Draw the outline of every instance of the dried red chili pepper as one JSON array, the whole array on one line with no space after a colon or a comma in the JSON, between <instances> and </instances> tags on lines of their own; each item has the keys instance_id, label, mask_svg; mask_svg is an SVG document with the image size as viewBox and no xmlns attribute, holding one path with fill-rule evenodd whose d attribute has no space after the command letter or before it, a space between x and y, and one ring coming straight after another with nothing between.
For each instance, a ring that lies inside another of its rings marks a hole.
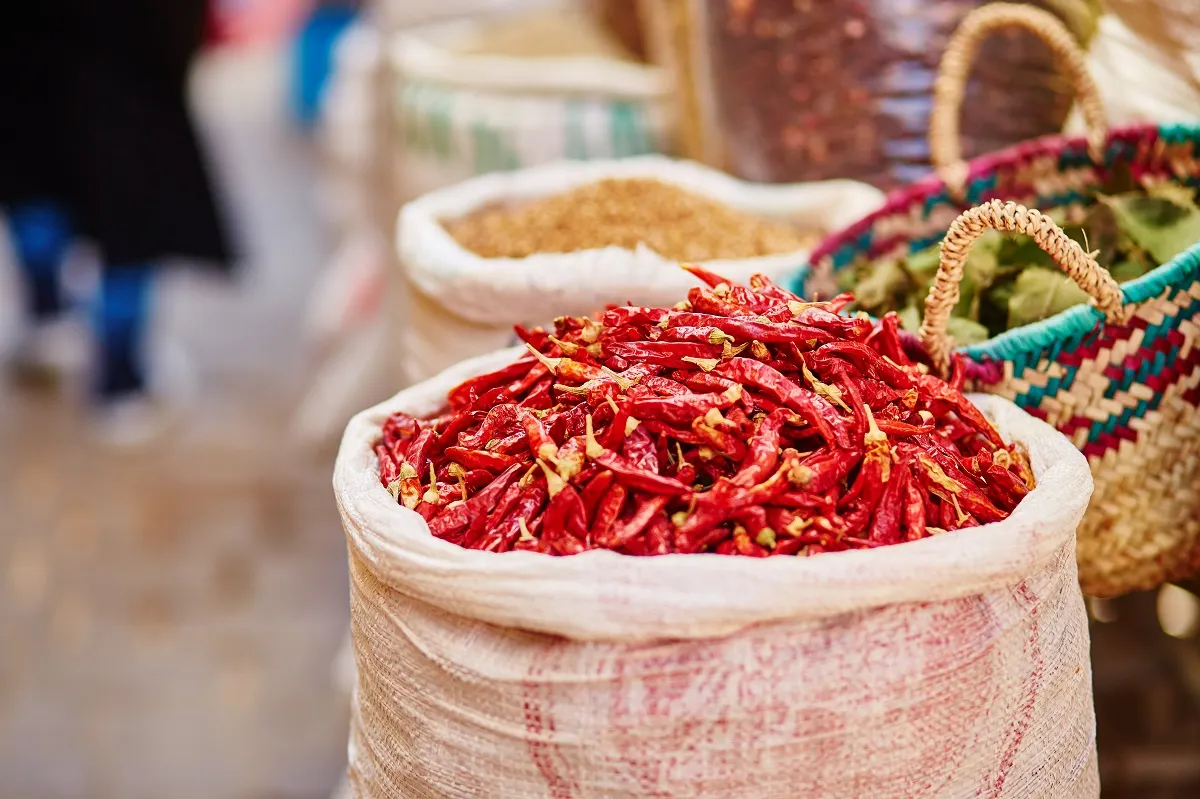
<instances>
[{"instance_id":1,"label":"dried red chili pepper","mask_svg":"<svg viewBox=\"0 0 1200 799\"><path fill-rule=\"evenodd\" d=\"M544 539L553 545L557 539L567 536L580 540L587 534L586 511L579 494L572 485L567 485L553 496L545 511L542 528Z\"/></svg>"},{"instance_id":2,"label":"dried red chili pepper","mask_svg":"<svg viewBox=\"0 0 1200 799\"><path fill-rule=\"evenodd\" d=\"M912 362L905 350L902 342L899 317L895 312L888 312L880 321L865 341L870 344L884 357L901 367L912 367Z\"/></svg>"},{"instance_id":3,"label":"dried red chili pepper","mask_svg":"<svg viewBox=\"0 0 1200 799\"><path fill-rule=\"evenodd\" d=\"M402 457L404 453L403 449L397 451L397 446L403 442L405 449L409 440L420 431L420 423L414 417L402 412L397 412L390 415L385 421L382 428L382 442L395 459Z\"/></svg>"},{"instance_id":4,"label":"dried red chili pepper","mask_svg":"<svg viewBox=\"0 0 1200 799\"><path fill-rule=\"evenodd\" d=\"M892 544L901 542L901 527L903 522L911 476L911 467L909 461L903 460L894 465L880 500L875 508L868 539L874 544Z\"/></svg>"},{"instance_id":5,"label":"dried red chili pepper","mask_svg":"<svg viewBox=\"0 0 1200 799\"><path fill-rule=\"evenodd\" d=\"M594 477L587 481L584 488L580 493L581 500L583 504L586 518L590 520L594 519L599 505L614 481L614 476L611 471L603 470Z\"/></svg>"},{"instance_id":6,"label":"dried red chili pepper","mask_svg":"<svg viewBox=\"0 0 1200 799\"><path fill-rule=\"evenodd\" d=\"M604 536L596 537L597 546L613 549L620 548L643 531L653 517L661 511L667 505L668 497L657 495L643 499L639 504L635 504L634 514L627 519L617 521Z\"/></svg>"},{"instance_id":7,"label":"dried red chili pepper","mask_svg":"<svg viewBox=\"0 0 1200 799\"><path fill-rule=\"evenodd\" d=\"M707 423L705 417L699 417L692 421L691 427L692 433L702 440L705 445L734 461L740 461L745 457L746 445L734 431L711 425Z\"/></svg>"},{"instance_id":8,"label":"dried red chili pepper","mask_svg":"<svg viewBox=\"0 0 1200 799\"><path fill-rule=\"evenodd\" d=\"M692 394L630 400L627 405L629 413L640 420L659 420L678 425L687 426L697 417L702 417L712 409L722 410L728 408L741 399L741 389L735 384L728 390L719 394Z\"/></svg>"},{"instance_id":9,"label":"dried red chili pepper","mask_svg":"<svg viewBox=\"0 0 1200 799\"><path fill-rule=\"evenodd\" d=\"M948 476L938 464L928 455L922 453L917 456L917 471L923 478L928 489L967 514L974 516L985 523L999 521L1008 515L994 506L990 500L976 489Z\"/></svg>"},{"instance_id":10,"label":"dried red chili pepper","mask_svg":"<svg viewBox=\"0 0 1200 799\"><path fill-rule=\"evenodd\" d=\"M760 423L755 433L748 443L746 456L739 471L733 476L732 481L737 486L750 487L761 482L774 471L778 463L780 452L780 432L791 414L781 409L771 413Z\"/></svg>"},{"instance_id":11,"label":"dried red chili pepper","mask_svg":"<svg viewBox=\"0 0 1200 799\"><path fill-rule=\"evenodd\" d=\"M839 447L847 447L850 443L846 423L834 408L811 392L798 386L778 371L761 362L745 358L735 358L719 365L716 369L717 374L731 379L739 383L750 384L763 390L798 413L829 443Z\"/></svg>"},{"instance_id":12,"label":"dried red chili pepper","mask_svg":"<svg viewBox=\"0 0 1200 799\"><path fill-rule=\"evenodd\" d=\"M642 384L656 393L664 397L679 396L690 396L693 392L684 384L670 378L654 375L649 375L642 380Z\"/></svg>"},{"instance_id":13,"label":"dried red chili pepper","mask_svg":"<svg viewBox=\"0 0 1200 799\"><path fill-rule=\"evenodd\" d=\"M458 436L458 445L474 449L486 448L491 449L487 443L498 438L509 428L516 424L519 407L511 403L506 403L492 408L474 432L461 431Z\"/></svg>"},{"instance_id":14,"label":"dried red chili pepper","mask_svg":"<svg viewBox=\"0 0 1200 799\"><path fill-rule=\"evenodd\" d=\"M622 306L618 306L604 311L601 320L603 325L612 328L646 325L655 325L669 316L671 310L663 308L649 308Z\"/></svg>"},{"instance_id":15,"label":"dried red chili pepper","mask_svg":"<svg viewBox=\"0 0 1200 799\"><path fill-rule=\"evenodd\" d=\"M608 490L599 504L589 532L588 539L594 541L608 538L612 529L624 506L628 493L628 489L619 483L614 483Z\"/></svg>"},{"instance_id":16,"label":"dried red chili pepper","mask_svg":"<svg viewBox=\"0 0 1200 799\"><path fill-rule=\"evenodd\" d=\"M523 489L519 481L514 481L504 491L493 510L487 514L481 514L472 521L461 543L463 547L473 548L479 543L489 529L494 529L499 525L500 521L512 511ZM431 503L423 502L418 508L418 512L424 507L430 507Z\"/></svg>"},{"instance_id":17,"label":"dried red chili pepper","mask_svg":"<svg viewBox=\"0 0 1200 799\"><path fill-rule=\"evenodd\" d=\"M736 317L730 318L694 312L681 312L671 316L668 321L671 325L665 334L681 329L717 331L730 337L737 342L792 343L811 349L821 344L830 343L838 340L834 334L821 328L794 323L763 322L753 317ZM709 340L710 345L721 342Z\"/></svg>"},{"instance_id":18,"label":"dried red chili pepper","mask_svg":"<svg viewBox=\"0 0 1200 799\"><path fill-rule=\"evenodd\" d=\"M527 409L519 408L516 414L516 418L524 428L531 453L533 457L551 461L555 460L558 448L543 422L533 413Z\"/></svg>"},{"instance_id":19,"label":"dried red chili pepper","mask_svg":"<svg viewBox=\"0 0 1200 799\"><path fill-rule=\"evenodd\" d=\"M927 535L926 516L926 509L923 496L916 482L912 480L910 471L910 478L907 484L904 499L903 517L906 528L905 540L910 541L919 540Z\"/></svg>"},{"instance_id":20,"label":"dried red chili pepper","mask_svg":"<svg viewBox=\"0 0 1200 799\"><path fill-rule=\"evenodd\" d=\"M458 409L468 405L482 393L498 386L526 376L534 360L523 356L507 366L489 373L469 379L450 390L447 397L451 408Z\"/></svg>"},{"instance_id":21,"label":"dried red chili pepper","mask_svg":"<svg viewBox=\"0 0 1200 799\"><path fill-rule=\"evenodd\" d=\"M964 356L958 352L951 352L950 373L948 380L948 385L952 391L962 393L966 377L966 362Z\"/></svg>"},{"instance_id":22,"label":"dried red chili pepper","mask_svg":"<svg viewBox=\"0 0 1200 799\"><path fill-rule=\"evenodd\" d=\"M491 512L508 486L517 476L522 467L515 463L499 475L483 490L463 502L450 504L445 511L429 523L430 531L434 536L445 539L449 539L465 531L472 521L481 514L487 514Z\"/></svg>"},{"instance_id":23,"label":"dried red chili pepper","mask_svg":"<svg viewBox=\"0 0 1200 799\"><path fill-rule=\"evenodd\" d=\"M446 456L451 460L469 469L484 469L496 472L502 471L520 461L515 457L498 453L481 450L472 450L460 447L450 447L445 450Z\"/></svg>"},{"instance_id":24,"label":"dried red chili pepper","mask_svg":"<svg viewBox=\"0 0 1200 799\"><path fill-rule=\"evenodd\" d=\"M621 446L621 454L633 465L640 469L655 472L659 472L659 459L656 451L654 438L644 427L638 426L626 437Z\"/></svg>"},{"instance_id":25,"label":"dried red chili pepper","mask_svg":"<svg viewBox=\"0 0 1200 799\"><path fill-rule=\"evenodd\" d=\"M793 316L793 321L799 324L822 329L836 334L853 342L859 342L866 338L872 331L872 325L870 321L865 319L840 316L836 312L811 304L802 309Z\"/></svg>"},{"instance_id":26,"label":"dried red chili pepper","mask_svg":"<svg viewBox=\"0 0 1200 799\"><path fill-rule=\"evenodd\" d=\"M546 484L538 479L522 489L509 513L500 518L479 543L478 548L487 551L507 551L512 548L520 535L523 527L528 530L528 526L540 511L547 496Z\"/></svg>"},{"instance_id":27,"label":"dried red chili pepper","mask_svg":"<svg viewBox=\"0 0 1200 799\"><path fill-rule=\"evenodd\" d=\"M758 276L747 289L699 268L693 272L709 285L675 309L612 308L596 317L556 318L553 332L519 330L533 357L458 386L448 412L425 422L397 413L385 420L376 452L381 482L449 541L493 552L516 550L569 556L598 545L637 555L711 551L746 556L819 554L895 543L1003 518L1034 483L1022 451L1004 445L986 419L956 389L959 373L947 384L928 374L891 317L877 323L839 316L849 298L809 304Z\"/></svg>"},{"instance_id":28,"label":"dried red chili pepper","mask_svg":"<svg viewBox=\"0 0 1200 799\"><path fill-rule=\"evenodd\" d=\"M801 302L800 298L793 293L779 286L766 275L756 272L749 277L748 284L751 289L763 295L786 303L791 302Z\"/></svg>"},{"instance_id":29,"label":"dried red chili pepper","mask_svg":"<svg viewBox=\"0 0 1200 799\"><path fill-rule=\"evenodd\" d=\"M755 315L753 311L744 308L721 297L717 296L714 292L695 287L688 291L687 299L691 308L700 312L726 317L739 316L751 316Z\"/></svg>"},{"instance_id":30,"label":"dried red chili pepper","mask_svg":"<svg viewBox=\"0 0 1200 799\"><path fill-rule=\"evenodd\" d=\"M838 341L819 347L813 355L820 358L832 356L840 356L847 359L868 376L880 380L894 388L905 390L914 387L914 376L896 364L889 361L865 344L854 341Z\"/></svg>"},{"instance_id":31,"label":"dried red chili pepper","mask_svg":"<svg viewBox=\"0 0 1200 799\"><path fill-rule=\"evenodd\" d=\"M614 356L658 366L674 368L693 368L696 360L720 360L723 351L719 346L686 342L619 342L605 342L603 346L606 356Z\"/></svg>"},{"instance_id":32,"label":"dried red chili pepper","mask_svg":"<svg viewBox=\"0 0 1200 799\"><path fill-rule=\"evenodd\" d=\"M961 419L973 427L976 432L983 434L992 446L1002 449L1006 446L999 434L991 424L983 415L963 394L955 391L948 385L932 375L916 375L917 389L927 401L936 400L945 403L955 410Z\"/></svg>"},{"instance_id":33,"label":"dried red chili pepper","mask_svg":"<svg viewBox=\"0 0 1200 799\"><path fill-rule=\"evenodd\" d=\"M613 452L607 450L593 459L601 466L614 472L616 479L630 487L655 494L676 495L687 493L690 488L674 479L638 468Z\"/></svg>"},{"instance_id":34,"label":"dried red chili pepper","mask_svg":"<svg viewBox=\"0 0 1200 799\"><path fill-rule=\"evenodd\" d=\"M567 357L552 358L544 355L530 347L530 350L555 377L560 382L566 381L579 384L594 380L602 380L606 378L606 374L598 367L580 362Z\"/></svg>"},{"instance_id":35,"label":"dried red chili pepper","mask_svg":"<svg viewBox=\"0 0 1200 799\"><path fill-rule=\"evenodd\" d=\"M389 452L387 446L380 444L375 446L375 450L380 466L380 475L381 483L386 487L399 478L400 472L400 467Z\"/></svg>"}]
</instances>

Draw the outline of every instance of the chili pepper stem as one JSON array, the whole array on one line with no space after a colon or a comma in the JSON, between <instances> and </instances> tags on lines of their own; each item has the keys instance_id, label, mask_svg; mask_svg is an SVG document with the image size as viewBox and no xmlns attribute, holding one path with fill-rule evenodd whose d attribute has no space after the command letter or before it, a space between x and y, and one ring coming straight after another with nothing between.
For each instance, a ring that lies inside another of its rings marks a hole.
<instances>
[{"instance_id":1,"label":"chili pepper stem","mask_svg":"<svg viewBox=\"0 0 1200 799\"><path fill-rule=\"evenodd\" d=\"M600 457L608 451L601 446L595 438L592 415L588 414L585 418L585 452L588 458L596 459Z\"/></svg>"},{"instance_id":2,"label":"chili pepper stem","mask_svg":"<svg viewBox=\"0 0 1200 799\"><path fill-rule=\"evenodd\" d=\"M542 459L539 458L534 461L541 469L546 479L548 492L551 498L555 497L567 484L565 480Z\"/></svg>"},{"instance_id":3,"label":"chili pepper stem","mask_svg":"<svg viewBox=\"0 0 1200 799\"><path fill-rule=\"evenodd\" d=\"M519 540L525 541L534 540L534 536L530 532L524 518L523 517L518 519L518 524L520 531L520 536Z\"/></svg>"},{"instance_id":4,"label":"chili pepper stem","mask_svg":"<svg viewBox=\"0 0 1200 799\"><path fill-rule=\"evenodd\" d=\"M680 359L689 363L693 363L705 372L712 372L720 363L720 359L710 358L700 358L689 356L685 356Z\"/></svg>"},{"instance_id":5,"label":"chili pepper stem","mask_svg":"<svg viewBox=\"0 0 1200 799\"><path fill-rule=\"evenodd\" d=\"M422 500L429 503L434 504L438 503L439 497L436 486L436 476L435 467L432 460L429 465L430 477L430 486L422 496Z\"/></svg>"},{"instance_id":6,"label":"chili pepper stem","mask_svg":"<svg viewBox=\"0 0 1200 799\"><path fill-rule=\"evenodd\" d=\"M557 367L562 358L551 358L543 354L530 344L526 343L526 349L532 354L553 374L557 374Z\"/></svg>"},{"instance_id":7,"label":"chili pepper stem","mask_svg":"<svg viewBox=\"0 0 1200 799\"><path fill-rule=\"evenodd\" d=\"M626 393L631 387L639 382L641 378L629 379L624 377L606 366L602 366L600 370L615 381L622 393Z\"/></svg>"}]
</instances>

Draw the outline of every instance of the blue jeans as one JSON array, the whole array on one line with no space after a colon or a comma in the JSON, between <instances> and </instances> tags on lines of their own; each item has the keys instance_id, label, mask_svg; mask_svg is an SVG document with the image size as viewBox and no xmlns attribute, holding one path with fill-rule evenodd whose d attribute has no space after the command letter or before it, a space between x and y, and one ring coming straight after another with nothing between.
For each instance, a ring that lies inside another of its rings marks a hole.
<instances>
[{"instance_id":1,"label":"blue jeans","mask_svg":"<svg viewBox=\"0 0 1200 799\"><path fill-rule=\"evenodd\" d=\"M63 260L72 242L73 235L68 217L56 206L47 202L36 202L15 207L10 210L9 220L14 249L24 274L26 310L31 319L36 322L47 321L61 314L66 306L60 282L60 274Z\"/></svg>"},{"instance_id":2,"label":"blue jeans","mask_svg":"<svg viewBox=\"0 0 1200 799\"><path fill-rule=\"evenodd\" d=\"M144 392L145 386L144 347L152 283L152 269L144 265L107 266L102 270L92 316L97 355L94 389L100 401ZM52 202L27 203L10 209L9 218L15 249L25 278L27 313L34 323L49 321L65 312L68 306L61 283L63 261L74 237L68 216Z\"/></svg>"}]
</instances>

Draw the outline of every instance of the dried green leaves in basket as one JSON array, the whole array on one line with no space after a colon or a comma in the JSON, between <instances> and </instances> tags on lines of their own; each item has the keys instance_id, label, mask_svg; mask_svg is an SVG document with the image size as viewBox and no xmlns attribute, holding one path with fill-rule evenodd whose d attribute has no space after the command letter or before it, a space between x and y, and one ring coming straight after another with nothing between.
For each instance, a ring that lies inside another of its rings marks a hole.
<instances>
[{"instance_id":1,"label":"dried green leaves in basket","mask_svg":"<svg viewBox=\"0 0 1200 799\"><path fill-rule=\"evenodd\" d=\"M965 263L959 298L948 323L948 333L959 346L980 343L1005 331L1042 320L1089 300L1089 296L1055 266L1048 255L1028 237L988 231L976 242ZM1177 184L1163 184L1146 190L1097 195L1097 203L1087 208L1059 208L1046 212L1072 239L1085 247L1119 284L1138 278L1200 241L1200 210L1193 190ZM896 310L905 329L915 333L921 325L923 304L937 273L940 245L934 245L899 259L878 261L860 259L840 273L840 288L855 291L858 309L877 316Z\"/></svg>"}]
</instances>

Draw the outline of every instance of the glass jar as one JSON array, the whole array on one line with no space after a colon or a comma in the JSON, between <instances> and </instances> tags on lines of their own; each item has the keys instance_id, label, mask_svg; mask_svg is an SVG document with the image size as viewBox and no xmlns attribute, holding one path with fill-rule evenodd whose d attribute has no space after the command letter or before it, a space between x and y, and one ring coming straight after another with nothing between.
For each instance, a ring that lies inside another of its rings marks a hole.
<instances>
[{"instance_id":1,"label":"glass jar","mask_svg":"<svg viewBox=\"0 0 1200 799\"><path fill-rule=\"evenodd\" d=\"M766 182L798 182L834 178L854 178L887 190L921 177L929 172L928 125L938 64L949 39L964 15L987 0L689 0L694 37L703 51L690 61L696 91L710 107L698 117L711 127L710 136L719 138L721 166L743 179ZM963 152L968 157L1060 130L1071 106L1071 90L1045 45L1026 31L1001 32L984 42L967 87L962 124ZM1030 3L1058 13L1081 39L1095 28L1095 0L1048 0Z\"/></svg>"}]
</instances>

